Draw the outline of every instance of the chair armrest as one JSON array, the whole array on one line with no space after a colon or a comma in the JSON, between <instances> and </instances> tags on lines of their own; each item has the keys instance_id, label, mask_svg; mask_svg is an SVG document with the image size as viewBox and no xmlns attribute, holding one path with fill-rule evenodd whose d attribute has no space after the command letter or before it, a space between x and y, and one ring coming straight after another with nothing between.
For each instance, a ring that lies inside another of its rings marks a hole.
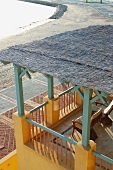
<instances>
[{"instance_id":1,"label":"chair armrest","mask_svg":"<svg viewBox=\"0 0 113 170\"><path fill-rule=\"evenodd\" d=\"M82 128L82 123L80 122L75 121L77 120L72 120L72 124L73 128L77 128L81 130Z\"/></svg>"},{"instance_id":2,"label":"chair armrest","mask_svg":"<svg viewBox=\"0 0 113 170\"><path fill-rule=\"evenodd\" d=\"M95 114L97 112L94 110L93 109L91 115Z\"/></svg>"},{"instance_id":3,"label":"chair armrest","mask_svg":"<svg viewBox=\"0 0 113 170\"><path fill-rule=\"evenodd\" d=\"M95 101L94 103L97 107L98 104L106 107L106 105L100 102Z\"/></svg>"},{"instance_id":4,"label":"chair armrest","mask_svg":"<svg viewBox=\"0 0 113 170\"><path fill-rule=\"evenodd\" d=\"M111 104L106 108L104 109L103 114L106 115L110 114L113 109L113 105Z\"/></svg>"}]
</instances>

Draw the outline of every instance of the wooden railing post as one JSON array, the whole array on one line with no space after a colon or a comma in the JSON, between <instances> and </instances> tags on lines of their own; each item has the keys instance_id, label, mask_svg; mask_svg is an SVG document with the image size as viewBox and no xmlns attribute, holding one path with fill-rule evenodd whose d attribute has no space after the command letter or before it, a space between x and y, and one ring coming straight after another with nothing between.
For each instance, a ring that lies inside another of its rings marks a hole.
<instances>
[{"instance_id":1,"label":"wooden railing post","mask_svg":"<svg viewBox=\"0 0 113 170\"><path fill-rule=\"evenodd\" d=\"M81 141L77 143L77 145L75 147L75 154L76 152L75 157L75 168L73 169L78 170L95 170L95 167L96 159L95 155L92 154L92 150L96 150L96 144L95 142L90 140L89 145L85 147L81 145L83 144L82 143Z\"/></svg>"},{"instance_id":2,"label":"wooden railing post","mask_svg":"<svg viewBox=\"0 0 113 170\"><path fill-rule=\"evenodd\" d=\"M14 65L15 78L16 88L16 93L17 101L18 113L20 116L24 115L24 105L23 90L22 81L22 77L18 76L21 74L21 67L20 67L16 65Z\"/></svg>"},{"instance_id":3,"label":"wooden railing post","mask_svg":"<svg viewBox=\"0 0 113 170\"><path fill-rule=\"evenodd\" d=\"M83 105L83 101L77 92L76 91L73 93L76 93L75 97L76 95L75 101L76 99L76 104L81 105ZM83 91L83 90L82 89L82 91Z\"/></svg>"},{"instance_id":4,"label":"wooden railing post","mask_svg":"<svg viewBox=\"0 0 113 170\"><path fill-rule=\"evenodd\" d=\"M58 122L59 120L59 97L58 96L54 96L54 98L53 99L49 99L47 95L44 99L44 103L46 101L48 101L48 104L46 106L46 115L47 123L47 127L49 127L54 124Z\"/></svg>"}]
</instances>

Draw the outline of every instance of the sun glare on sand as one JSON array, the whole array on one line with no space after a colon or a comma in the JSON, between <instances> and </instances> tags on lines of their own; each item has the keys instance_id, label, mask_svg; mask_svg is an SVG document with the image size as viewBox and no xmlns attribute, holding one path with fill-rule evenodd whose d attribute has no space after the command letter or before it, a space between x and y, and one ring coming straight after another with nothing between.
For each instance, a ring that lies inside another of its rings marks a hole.
<instances>
[{"instance_id":1,"label":"sun glare on sand","mask_svg":"<svg viewBox=\"0 0 113 170\"><path fill-rule=\"evenodd\" d=\"M47 20L56 10L56 8L42 5L31 3L14 0L0 0L0 39L4 38L10 35L19 33L22 31L26 31L24 30L29 29L38 25L42 24L49 21Z\"/></svg>"}]
</instances>

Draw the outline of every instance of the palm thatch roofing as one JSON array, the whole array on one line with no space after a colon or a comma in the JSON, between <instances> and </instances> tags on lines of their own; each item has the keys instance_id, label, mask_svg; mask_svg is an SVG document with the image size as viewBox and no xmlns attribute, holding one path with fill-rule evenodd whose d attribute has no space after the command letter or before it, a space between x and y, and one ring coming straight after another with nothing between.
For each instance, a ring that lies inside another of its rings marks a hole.
<instances>
[{"instance_id":1,"label":"palm thatch roofing","mask_svg":"<svg viewBox=\"0 0 113 170\"><path fill-rule=\"evenodd\" d=\"M83 86L101 91L107 92L113 94L113 25L108 25L104 26L91 26L89 27L67 32L46 38L42 40L38 41L34 41L30 43L22 45L13 46L7 49L0 52L0 61L7 61L29 69L35 71L45 74L49 74L50 75L69 82L73 83L73 85L78 85Z\"/></svg>"}]
</instances>

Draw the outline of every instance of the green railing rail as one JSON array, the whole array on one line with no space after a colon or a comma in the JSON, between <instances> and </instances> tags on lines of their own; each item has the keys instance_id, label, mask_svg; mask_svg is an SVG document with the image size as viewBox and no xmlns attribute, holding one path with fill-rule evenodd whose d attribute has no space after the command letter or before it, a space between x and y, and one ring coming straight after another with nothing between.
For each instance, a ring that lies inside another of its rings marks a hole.
<instances>
[{"instance_id":1,"label":"green railing rail","mask_svg":"<svg viewBox=\"0 0 113 170\"><path fill-rule=\"evenodd\" d=\"M113 159L110 158L104 155L97 152L93 150L92 153L93 154L97 157L113 165Z\"/></svg>"},{"instance_id":2,"label":"green railing rail","mask_svg":"<svg viewBox=\"0 0 113 170\"><path fill-rule=\"evenodd\" d=\"M54 131L36 122L28 118L26 118L26 121L34 125L35 126L36 126L54 135L74 145L78 144L77 143L77 142L63 135L61 135L61 134Z\"/></svg>"},{"instance_id":3,"label":"green railing rail","mask_svg":"<svg viewBox=\"0 0 113 170\"><path fill-rule=\"evenodd\" d=\"M57 95L59 96L59 97L71 91L74 87L72 87L63 92Z\"/></svg>"},{"instance_id":4,"label":"green railing rail","mask_svg":"<svg viewBox=\"0 0 113 170\"><path fill-rule=\"evenodd\" d=\"M41 108L47 104L48 104L48 101L45 102L36 107L31 110L30 109L30 113L32 113L37 110Z\"/></svg>"}]
</instances>

